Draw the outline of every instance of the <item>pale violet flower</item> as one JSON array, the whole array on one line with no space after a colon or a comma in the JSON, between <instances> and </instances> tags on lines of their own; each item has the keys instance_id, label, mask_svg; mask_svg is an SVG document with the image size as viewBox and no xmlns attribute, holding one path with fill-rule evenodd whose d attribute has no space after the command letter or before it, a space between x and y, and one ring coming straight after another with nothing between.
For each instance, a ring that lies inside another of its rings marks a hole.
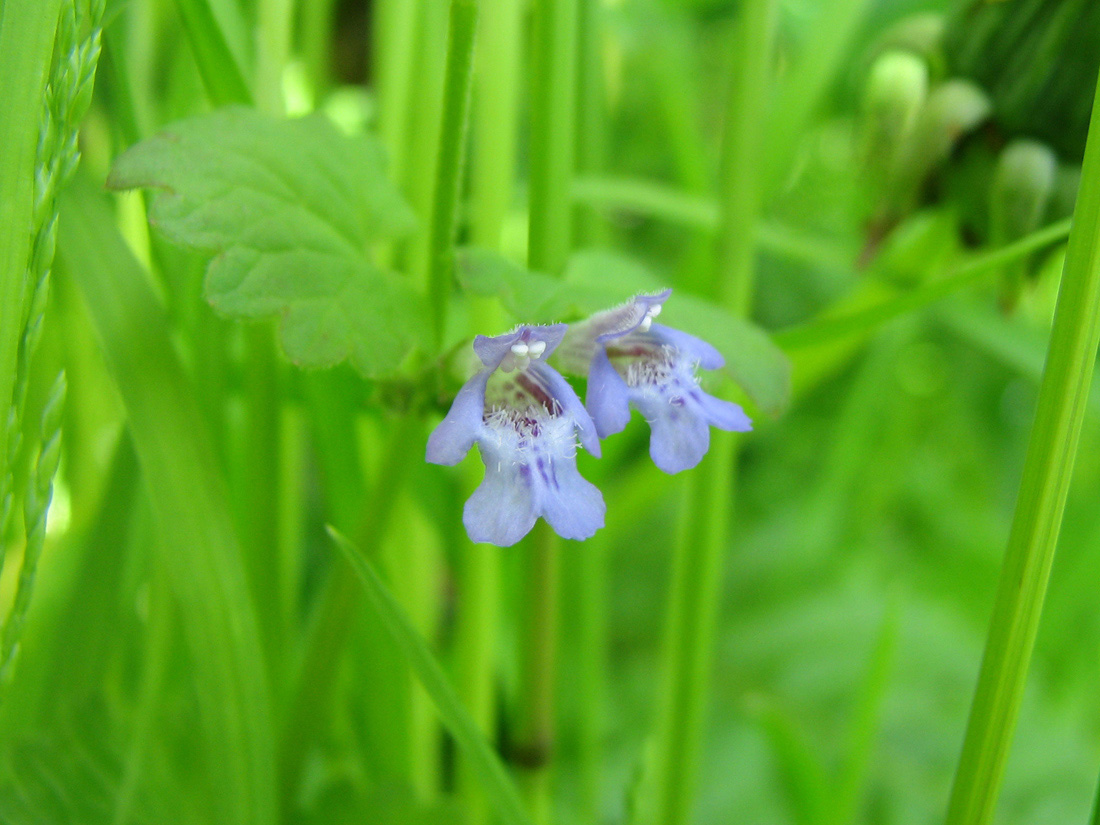
<instances>
[{"instance_id":1,"label":"pale violet flower","mask_svg":"<svg viewBox=\"0 0 1100 825\"><path fill-rule=\"evenodd\" d=\"M657 467L672 474L698 465L710 446L710 425L726 431L750 431L752 423L739 405L710 396L699 387L697 368L717 369L725 365L722 355L713 347L695 336L653 322L671 293L671 289L654 295L641 295L626 304L595 315L571 328L558 356L567 369L580 372L587 368L588 382L586 405L601 439L623 430L630 419L630 406L639 410L651 426L650 453Z\"/></svg>"},{"instance_id":2,"label":"pale violet flower","mask_svg":"<svg viewBox=\"0 0 1100 825\"><path fill-rule=\"evenodd\" d=\"M483 366L460 390L450 410L428 439L426 458L430 463L457 465L476 442L486 468L484 480L465 504L463 520L471 540L505 546L513 545L528 533L541 515L561 537L579 540L589 538L604 525L605 505L599 489L581 477L576 465L576 439L592 454L601 455L594 423L569 383L544 361L562 341L566 324L518 327L515 331L495 337L478 336L472 345Z\"/></svg>"}]
</instances>

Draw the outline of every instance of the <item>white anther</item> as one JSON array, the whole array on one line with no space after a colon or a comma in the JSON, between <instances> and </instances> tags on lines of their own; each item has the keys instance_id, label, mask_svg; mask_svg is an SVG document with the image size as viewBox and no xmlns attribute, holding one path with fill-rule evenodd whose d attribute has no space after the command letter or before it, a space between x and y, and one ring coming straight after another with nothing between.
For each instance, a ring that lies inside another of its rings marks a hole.
<instances>
[{"instance_id":1,"label":"white anther","mask_svg":"<svg viewBox=\"0 0 1100 825\"><path fill-rule=\"evenodd\" d=\"M648 332L651 327L652 323L652 317L647 314L643 319L639 325L638 330L642 332Z\"/></svg>"},{"instance_id":2,"label":"white anther","mask_svg":"<svg viewBox=\"0 0 1100 825\"><path fill-rule=\"evenodd\" d=\"M660 304L656 304L649 307L647 311L647 316L650 318L656 318L661 312L663 307Z\"/></svg>"},{"instance_id":3,"label":"white anther","mask_svg":"<svg viewBox=\"0 0 1100 825\"><path fill-rule=\"evenodd\" d=\"M521 341L513 344L510 349L513 354L518 357L523 357L528 356L529 348L527 343Z\"/></svg>"},{"instance_id":4,"label":"white anther","mask_svg":"<svg viewBox=\"0 0 1100 825\"><path fill-rule=\"evenodd\" d=\"M546 342L541 340L532 342L529 346L528 351L530 356L537 359L542 355L546 348Z\"/></svg>"}]
</instances>

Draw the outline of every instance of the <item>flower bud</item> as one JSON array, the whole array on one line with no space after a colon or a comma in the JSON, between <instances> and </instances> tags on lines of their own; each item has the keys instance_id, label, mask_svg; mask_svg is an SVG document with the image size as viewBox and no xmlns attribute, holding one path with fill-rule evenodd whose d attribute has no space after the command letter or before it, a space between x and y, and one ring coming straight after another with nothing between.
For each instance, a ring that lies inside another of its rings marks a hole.
<instances>
[{"instance_id":1,"label":"flower bud","mask_svg":"<svg viewBox=\"0 0 1100 825\"><path fill-rule=\"evenodd\" d=\"M863 159L873 173L883 174L892 162L898 148L912 127L928 92L928 67L924 60L912 53L905 51L889 51L878 57L872 66L864 89L861 152Z\"/></svg>"},{"instance_id":2,"label":"flower bud","mask_svg":"<svg viewBox=\"0 0 1100 825\"><path fill-rule=\"evenodd\" d=\"M1018 239L1036 230L1040 225L1049 206L1054 188L1057 163L1054 153L1046 144L1026 139L1018 139L1009 144L1002 152L998 160L990 191L989 212L989 239L993 245L1000 246ZM1018 302L1030 261L1026 258L1015 261L1006 267L1002 275L1001 304L1005 310L1012 310Z\"/></svg>"},{"instance_id":3,"label":"flower bud","mask_svg":"<svg viewBox=\"0 0 1100 825\"><path fill-rule=\"evenodd\" d=\"M992 113L988 96L977 86L967 80L953 79L938 86L929 94L905 143L898 154L887 196L888 200L903 214L915 200L921 185L933 169L947 159L959 139L982 123Z\"/></svg>"},{"instance_id":4,"label":"flower bud","mask_svg":"<svg viewBox=\"0 0 1100 825\"><path fill-rule=\"evenodd\" d=\"M1026 139L1018 139L1010 143L1002 152L998 160L990 193L990 242L998 246L1020 238L1038 228L1047 210L1053 191L1057 163L1054 153L1046 144Z\"/></svg>"}]
</instances>

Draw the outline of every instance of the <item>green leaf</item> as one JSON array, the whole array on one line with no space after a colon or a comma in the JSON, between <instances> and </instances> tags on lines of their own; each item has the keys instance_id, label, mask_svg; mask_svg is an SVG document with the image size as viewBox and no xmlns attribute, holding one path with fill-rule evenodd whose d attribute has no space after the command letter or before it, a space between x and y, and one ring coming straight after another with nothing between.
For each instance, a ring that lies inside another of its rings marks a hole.
<instances>
[{"instance_id":1,"label":"green leaf","mask_svg":"<svg viewBox=\"0 0 1100 825\"><path fill-rule=\"evenodd\" d=\"M604 251L579 251L569 258L562 280L528 271L493 253L477 249L460 250L457 260L457 276L464 289L479 295L496 295L517 319L530 324L576 319L618 304L639 293L654 292L667 286L642 265L616 253ZM703 299L678 291L667 305L667 323L697 336L714 345L726 359L726 370L761 410L774 416L784 411L790 396L790 362L762 329Z\"/></svg>"},{"instance_id":2,"label":"green leaf","mask_svg":"<svg viewBox=\"0 0 1100 825\"><path fill-rule=\"evenodd\" d=\"M126 411L127 427L139 460L157 529L156 562L163 566L180 612L180 623L191 654L190 680L202 724L198 732L204 750L200 769L220 790L205 821L238 825L271 825L277 818L272 705L257 620L215 450L198 401L172 347L169 325L144 273L115 227L115 218L104 199L87 180L79 177L62 195L58 259L62 271L79 286L107 366Z\"/></svg>"},{"instance_id":3,"label":"green leaf","mask_svg":"<svg viewBox=\"0 0 1100 825\"><path fill-rule=\"evenodd\" d=\"M204 294L217 310L238 319L282 315L282 344L289 359L303 367L328 367L348 358L367 378L393 374L404 357L426 336L424 300L408 284L370 262L370 245L406 233L415 221L409 208L385 175L383 150L372 138L343 136L322 116L278 120L246 108L232 107L176 123L159 135L136 146L117 159L107 184L114 189L154 188L149 220L177 242L219 252L208 266Z\"/></svg>"},{"instance_id":4,"label":"green leaf","mask_svg":"<svg viewBox=\"0 0 1100 825\"><path fill-rule=\"evenodd\" d=\"M501 822L507 825L530 825L531 821L525 812L515 785L508 776L496 753L492 750L446 677L443 669L372 565L343 535L330 526L328 531L363 583L370 604L404 654L410 667L432 700L444 725L450 732L482 785L487 801L494 807Z\"/></svg>"}]
</instances>

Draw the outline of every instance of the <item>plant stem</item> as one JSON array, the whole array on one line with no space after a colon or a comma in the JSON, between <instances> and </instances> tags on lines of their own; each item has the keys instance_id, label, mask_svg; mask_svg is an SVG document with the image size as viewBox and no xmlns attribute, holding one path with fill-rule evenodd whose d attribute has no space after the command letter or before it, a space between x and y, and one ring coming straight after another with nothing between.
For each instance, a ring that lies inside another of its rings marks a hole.
<instances>
[{"instance_id":1,"label":"plant stem","mask_svg":"<svg viewBox=\"0 0 1100 825\"><path fill-rule=\"evenodd\" d=\"M459 605L456 619L454 650L456 689L471 717L490 743L496 740L494 688L500 571L500 550L494 546L486 544L472 544L462 541L458 549L456 574ZM457 784L464 803L468 825L485 822L487 814L483 793L472 765L465 759L460 759L457 766Z\"/></svg>"},{"instance_id":2,"label":"plant stem","mask_svg":"<svg viewBox=\"0 0 1100 825\"><path fill-rule=\"evenodd\" d=\"M244 330L246 423L241 436L243 440L236 477L238 485L239 520L250 582L265 643L265 655L273 685L280 685L284 650L289 628L281 609L283 583L281 566L275 562L280 544L279 521L266 515L281 498L280 484L282 459L280 434L282 413L280 372L273 325L267 321L248 325ZM281 83L288 52L293 0L261 0L257 11L255 97L258 108L277 118L284 114Z\"/></svg>"},{"instance_id":3,"label":"plant stem","mask_svg":"<svg viewBox=\"0 0 1100 825\"><path fill-rule=\"evenodd\" d=\"M520 73L520 38L522 3L517 0L481 0L485 12L480 15L478 46L475 55L473 149L471 165L471 235L475 244L491 249L499 248L502 228L514 194L515 146L519 107L518 80Z\"/></svg>"},{"instance_id":4,"label":"plant stem","mask_svg":"<svg viewBox=\"0 0 1100 825\"><path fill-rule=\"evenodd\" d=\"M417 50L415 46L420 17L423 13L418 4L402 0L379 0L374 5L374 18L372 28L373 85L377 94L379 110L379 131L389 154L391 175L396 180L403 180L407 163L406 139L409 133L411 100L413 93Z\"/></svg>"},{"instance_id":5,"label":"plant stem","mask_svg":"<svg viewBox=\"0 0 1100 825\"><path fill-rule=\"evenodd\" d=\"M643 822L655 825L679 825L689 820L699 762L699 745L705 711L717 610L736 464L731 434L714 432L709 456L690 478L684 480L681 524L674 555L670 601L665 628L663 673L657 736L657 752L653 784L644 791L652 796L650 805L643 808Z\"/></svg>"},{"instance_id":6,"label":"plant stem","mask_svg":"<svg viewBox=\"0 0 1100 825\"><path fill-rule=\"evenodd\" d=\"M444 71L446 56L446 25L445 6L441 3L409 3L405 6L415 7L414 47L410 50L416 58L407 76L409 87L404 98L406 109L400 137L400 182L412 208L430 230L437 174L436 167L439 156ZM401 261L404 271L427 286L430 261L429 230L412 235L401 247Z\"/></svg>"},{"instance_id":7,"label":"plant stem","mask_svg":"<svg viewBox=\"0 0 1100 825\"><path fill-rule=\"evenodd\" d=\"M330 534L355 570L367 592L369 601L382 626L399 646L404 658L427 693L444 723L473 766L488 797L493 800L499 820L508 825L531 825L517 793L497 756L487 744L446 678L443 670L399 603L389 591L368 559L330 526Z\"/></svg>"},{"instance_id":8,"label":"plant stem","mask_svg":"<svg viewBox=\"0 0 1100 825\"><path fill-rule=\"evenodd\" d=\"M571 214L570 191L573 174L576 52L576 0L537 0L533 7L531 43L532 103L530 147L528 269L560 275L571 247ZM545 522L539 522L534 530L523 570L526 612L521 619L521 677L515 759L526 769L525 788L537 821L549 823L553 819L550 771L555 742L554 688L557 646L559 540Z\"/></svg>"},{"instance_id":9,"label":"plant stem","mask_svg":"<svg viewBox=\"0 0 1100 825\"><path fill-rule=\"evenodd\" d=\"M531 269L557 275L564 264L571 245L569 197L573 174L577 30L576 0L536 0L533 9L531 44L532 100L530 152L528 264Z\"/></svg>"},{"instance_id":10,"label":"plant stem","mask_svg":"<svg viewBox=\"0 0 1100 825\"><path fill-rule=\"evenodd\" d=\"M335 0L311 0L301 5L301 13L299 47L310 79L315 100L321 100L332 84L331 57L330 53L335 12Z\"/></svg>"},{"instance_id":11,"label":"plant stem","mask_svg":"<svg viewBox=\"0 0 1100 825\"><path fill-rule=\"evenodd\" d=\"M282 77L290 49L291 23L294 17L294 0L262 0L258 3L257 14L256 60L256 83L255 96L258 107L276 116L284 114L285 110L282 89Z\"/></svg>"},{"instance_id":12,"label":"plant stem","mask_svg":"<svg viewBox=\"0 0 1100 825\"><path fill-rule=\"evenodd\" d=\"M474 46L478 16L477 0L451 0L440 137L429 240L428 273L428 292L437 345L442 347L448 306L453 288L453 250L462 172L462 163L468 123Z\"/></svg>"},{"instance_id":13,"label":"plant stem","mask_svg":"<svg viewBox=\"0 0 1100 825\"><path fill-rule=\"evenodd\" d=\"M574 729L578 786L576 815L581 822L600 822L603 782L601 744L604 722L604 663L606 647L606 561L611 534L605 529L582 545L570 545L560 593L564 603L571 606L564 620L563 656L572 663L570 676L558 680L563 699L559 702L567 729ZM603 4L594 0L582 0L578 3L576 80L575 174L599 174L607 162L607 117L604 81L603 36ZM594 208L573 202L572 221L578 245L593 246L606 245L609 240L609 225Z\"/></svg>"},{"instance_id":14,"label":"plant stem","mask_svg":"<svg viewBox=\"0 0 1100 825\"><path fill-rule=\"evenodd\" d=\"M575 156L575 174L580 175L595 175L602 171L606 163L608 136L604 80L602 4L593 0L583 0L578 7L578 39L576 81L577 90ZM574 223L578 246L608 245L608 225L593 208L574 202Z\"/></svg>"},{"instance_id":15,"label":"plant stem","mask_svg":"<svg viewBox=\"0 0 1100 825\"><path fill-rule=\"evenodd\" d=\"M707 695L724 555L729 543L729 527L737 466L737 443L734 434L713 432L709 458L686 480L682 521L675 552L672 587L665 641L664 681L662 686L654 782L643 816L656 825L679 825L689 821L699 763L699 749ZM747 315L751 301L756 230L759 208L759 174L760 126L766 109L777 0L751 0L744 4L734 54L733 79L720 167L720 217L715 276L707 290L737 314Z\"/></svg>"},{"instance_id":16,"label":"plant stem","mask_svg":"<svg viewBox=\"0 0 1100 825\"><path fill-rule=\"evenodd\" d=\"M511 755L514 762L525 771L523 785L536 822L553 823L550 780L550 771L555 749L554 681L557 661L559 572L560 548L558 538L543 520L535 526L524 561L522 606L526 610L522 631L519 693L520 713L516 739Z\"/></svg>"},{"instance_id":17,"label":"plant stem","mask_svg":"<svg viewBox=\"0 0 1100 825\"><path fill-rule=\"evenodd\" d=\"M491 249L500 248L502 228L514 194L515 148L519 104L518 89L522 4L516 0L482 0L473 77L470 233L473 243ZM456 570L459 609L456 615L454 653L457 692L474 720L489 742L496 742L495 689L498 607L500 595L500 550L492 545L470 543L463 538L457 539ZM484 793L476 776L475 766L465 757L457 762L457 788L462 799L468 825L484 823L488 815ZM487 332L498 326L496 300L476 299L471 300L471 319L476 329Z\"/></svg>"},{"instance_id":18,"label":"plant stem","mask_svg":"<svg viewBox=\"0 0 1100 825\"><path fill-rule=\"evenodd\" d=\"M762 184L760 170L763 131L760 125L765 121L768 107L772 53L778 4L775 0L750 0L743 5L740 35L735 46L737 56L734 61L725 135L719 171L719 226L716 280L709 291L736 314L748 315L752 300L756 237L755 226L759 217Z\"/></svg>"},{"instance_id":19,"label":"plant stem","mask_svg":"<svg viewBox=\"0 0 1100 825\"><path fill-rule=\"evenodd\" d=\"M1094 104L1082 172L1082 176L1036 412L1023 469L1020 488L980 673L950 800L947 822L975 825L992 821L1016 722L1070 482L1100 334L1100 105Z\"/></svg>"},{"instance_id":20,"label":"plant stem","mask_svg":"<svg viewBox=\"0 0 1100 825\"><path fill-rule=\"evenodd\" d=\"M594 823L602 821L603 769L601 748L606 716L605 703L606 679L605 664L607 637L606 596L606 562L614 534L609 526L582 545L569 545L563 573L563 600L571 607L563 617L562 659L571 663L568 674L561 677L563 716L569 712L565 725L574 730L577 773L577 821Z\"/></svg>"}]
</instances>

